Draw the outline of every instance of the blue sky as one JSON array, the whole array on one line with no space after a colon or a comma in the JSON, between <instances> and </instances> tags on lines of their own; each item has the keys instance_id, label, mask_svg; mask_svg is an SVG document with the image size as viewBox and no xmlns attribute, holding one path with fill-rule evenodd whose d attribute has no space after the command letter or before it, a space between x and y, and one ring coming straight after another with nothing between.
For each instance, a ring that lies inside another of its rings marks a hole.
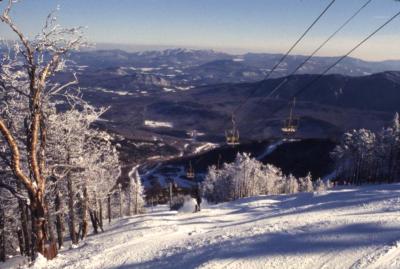
<instances>
[{"instance_id":1,"label":"blue sky","mask_svg":"<svg viewBox=\"0 0 400 269\"><path fill-rule=\"evenodd\" d=\"M68 26L77 25L87 26L86 34L89 41L100 43L126 44L135 45L181 47L211 48L231 52L285 52L298 37L331 0L106 0L22 0L15 8L12 14L25 32L32 34L37 32L48 12L59 4L61 8L58 16L61 23ZM358 42L400 9L400 3L393 0L374 0L343 32L321 51L319 55L342 55ZM293 53L298 54L308 54L349 16L367 0L337 0L327 14ZM359 50L353 56L371 60L400 59L400 17ZM0 36L11 39L11 34L0 25Z\"/></svg>"}]
</instances>

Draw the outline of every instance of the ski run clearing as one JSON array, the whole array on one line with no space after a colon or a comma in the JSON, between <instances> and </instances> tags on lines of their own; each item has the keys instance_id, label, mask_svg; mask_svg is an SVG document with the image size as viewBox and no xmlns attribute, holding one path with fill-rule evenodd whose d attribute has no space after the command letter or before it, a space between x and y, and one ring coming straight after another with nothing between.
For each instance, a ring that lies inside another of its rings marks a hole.
<instances>
[{"instance_id":1,"label":"ski run clearing","mask_svg":"<svg viewBox=\"0 0 400 269\"><path fill-rule=\"evenodd\" d=\"M199 213L181 213L174 211L168 211L166 207L160 206L144 215L115 220L105 233L90 237L76 248L62 251L57 259L46 263L38 262L35 268L184 268L297 268L400 268L400 184L356 187L341 187L322 194L304 193L293 195L263 196L248 198L222 204L208 206Z\"/></svg>"}]
</instances>

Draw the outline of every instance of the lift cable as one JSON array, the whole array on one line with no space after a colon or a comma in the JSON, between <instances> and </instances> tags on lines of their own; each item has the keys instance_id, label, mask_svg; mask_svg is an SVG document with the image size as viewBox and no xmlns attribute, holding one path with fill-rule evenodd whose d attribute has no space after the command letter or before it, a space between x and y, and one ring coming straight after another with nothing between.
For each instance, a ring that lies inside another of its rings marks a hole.
<instances>
[{"instance_id":1,"label":"lift cable","mask_svg":"<svg viewBox=\"0 0 400 269\"><path fill-rule=\"evenodd\" d=\"M351 54L365 43L371 38L375 35L400 15L400 11L394 15L365 38L361 41L354 47L344 55L327 68L325 70L309 83L302 87L293 95L289 98L292 99L299 96L298 95L302 93L317 82L333 68ZM270 113L270 116L272 116L284 107L287 105L285 104L281 106L280 106L274 110Z\"/></svg>"},{"instance_id":2,"label":"lift cable","mask_svg":"<svg viewBox=\"0 0 400 269\"><path fill-rule=\"evenodd\" d=\"M288 56L292 51L302 40L315 25L323 16L335 2L337 0L332 0L313 22L300 37L290 48L280 59L267 74L264 80L268 79L271 75L278 67ZM249 100L255 93L257 91L253 91L234 109L233 114L235 114L242 108L244 104L246 104Z\"/></svg>"},{"instance_id":3,"label":"lift cable","mask_svg":"<svg viewBox=\"0 0 400 269\"><path fill-rule=\"evenodd\" d=\"M364 4L351 16L333 33L316 49L293 71L277 86L264 98L269 98L284 85L289 81L288 77L292 76L298 71L313 57L334 37L350 23L358 14L372 2L372 0L369 0Z\"/></svg>"}]
</instances>

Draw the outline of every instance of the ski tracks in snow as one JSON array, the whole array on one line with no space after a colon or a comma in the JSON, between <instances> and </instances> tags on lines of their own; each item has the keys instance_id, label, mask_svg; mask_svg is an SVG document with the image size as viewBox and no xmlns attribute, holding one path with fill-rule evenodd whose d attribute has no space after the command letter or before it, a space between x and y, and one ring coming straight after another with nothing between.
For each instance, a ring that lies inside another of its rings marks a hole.
<instances>
[{"instance_id":1,"label":"ski tracks in snow","mask_svg":"<svg viewBox=\"0 0 400 269\"><path fill-rule=\"evenodd\" d=\"M204 269L241 268L330 268L400 268L400 236L400 185L383 185L349 189L337 189L322 195L305 194L255 197L213 206L194 214L181 214L165 210L119 220L107 228L105 233L90 237L78 248L62 252L60 257L48 263L48 268L79 268L83 269L134 268L200 268Z\"/></svg>"}]
</instances>

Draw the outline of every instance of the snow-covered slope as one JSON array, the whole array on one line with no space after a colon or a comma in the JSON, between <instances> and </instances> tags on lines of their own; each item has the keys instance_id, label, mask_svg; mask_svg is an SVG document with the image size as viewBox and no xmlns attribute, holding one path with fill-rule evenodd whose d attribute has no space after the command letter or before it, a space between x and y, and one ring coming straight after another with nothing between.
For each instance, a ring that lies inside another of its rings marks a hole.
<instances>
[{"instance_id":1,"label":"snow-covered slope","mask_svg":"<svg viewBox=\"0 0 400 269\"><path fill-rule=\"evenodd\" d=\"M105 233L91 237L77 248L63 252L57 259L48 263L48 268L212 268L393 268L400 268L400 184L359 187L338 188L321 195L306 193L291 195L255 197L218 205L209 206L198 213L190 213L184 214L167 211L165 207L159 207L145 215L122 219L109 226Z\"/></svg>"}]
</instances>

